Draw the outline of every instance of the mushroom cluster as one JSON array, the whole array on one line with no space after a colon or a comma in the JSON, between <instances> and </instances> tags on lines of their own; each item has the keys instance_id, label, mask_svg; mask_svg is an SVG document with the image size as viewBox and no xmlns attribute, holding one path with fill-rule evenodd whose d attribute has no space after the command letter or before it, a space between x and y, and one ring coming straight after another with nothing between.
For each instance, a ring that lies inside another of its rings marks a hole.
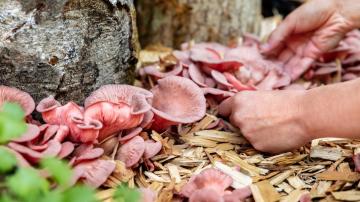
<instances>
[{"instance_id":1,"label":"mushroom cluster","mask_svg":"<svg viewBox=\"0 0 360 202\"><path fill-rule=\"evenodd\" d=\"M241 43L234 45L230 47L215 43L186 43L182 45L181 50L176 50L171 53L176 59L176 64L164 64L163 60L140 69L139 73L144 77L149 76L155 80L175 75L191 79L195 83L200 87L205 95L219 101L231 96L240 91L248 90L300 89L304 90L318 86L318 85L331 83L337 75L339 81L345 81L357 78L360 72L360 42L360 30L354 30L346 35L344 39L337 48L323 55L318 61L314 61L310 66L302 67L291 67L295 69L286 68L284 63L277 59L273 58L267 58L262 55L260 49L260 40L254 36L245 34ZM336 63L335 59L340 59L341 62ZM301 82L298 78L302 78Z\"/></svg>"},{"instance_id":2,"label":"mushroom cluster","mask_svg":"<svg viewBox=\"0 0 360 202\"><path fill-rule=\"evenodd\" d=\"M35 108L35 103L30 95L18 89L0 85L0 106L6 102L18 103L25 112L27 124L27 131L21 137L14 139L6 145L7 149L16 155L21 165L30 166L38 163L41 158L48 157L68 158L74 169L73 183L80 180L94 187L100 187L115 169L115 161L100 159L103 154L111 155L116 159L124 162L127 168L132 168L144 163L148 169L153 170L154 166L150 159L161 151L162 143L151 139L147 139L139 135L144 130L151 129L164 132L170 126L182 123L191 123L199 120L205 115L206 101L201 89L193 82L186 78L175 76L169 76L158 81L158 85L149 91L141 88L127 85L106 85L93 92L85 101L84 107L80 106L73 102L63 105L52 96L45 98L36 106L36 110L40 112L45 123L41 123L32 119L31 114Z\"/></svg>"}]
</instances>

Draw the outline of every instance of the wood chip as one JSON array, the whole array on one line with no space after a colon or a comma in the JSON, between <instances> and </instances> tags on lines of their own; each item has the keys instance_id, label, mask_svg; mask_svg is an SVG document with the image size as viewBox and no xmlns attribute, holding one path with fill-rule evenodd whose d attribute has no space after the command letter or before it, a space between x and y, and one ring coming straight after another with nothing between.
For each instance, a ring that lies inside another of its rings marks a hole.
<instances>
[{"instance_id":1,"label":"wood chip","mask_svg":"<svg viewBox=\"0 0 360 202\"><path fill-rule=\"evenodd\" d=\"M300 200L304 195L311 194L308 191L304 190L297 189L297 190L292 191L288 196L284 197L279 201L283 202L296 202Z\"/></svg>"},{"instance_id":2,"label":"wood chip","mask_svg":"<svg viewBox=\"0 0 360 202\"><path fill-rule=\"evenodd\" d=\"M333 192L331 193L335 199L345 201L360 201L360 191L354 191L353 190L349 191Z\"/></svg>"},{"instance_id":3,"label":"wood chip","mask_svg":"<svg viewBox=\"0 0 360 202\"><path fill-rule=\"evenodd\" d=\"M321 173L316 176L318 180L327 180L334 181L339 180L351 182L355 182L360 180L360 174L355 172L348 172L348 173L333 171L326 171Z\"/></svg>"},{"instance_id":4,"label":"wood chip","mask_svg":"<svg viewBox=\"0 0 360 202\"><path fill-rule=\"evenodd\" d=\"M335 161L341 158L342 157L342 153L341 149L337 148L333 148L321 146L318 145L311 148L310 158L320 158L322 159Z\"/></svg>"},{"instance_id":5,"label":"wood chip","mask_svg":"<svg viewBox=\"0 0 360 202\"><path fill-rule=\"evenodd\" d=\"M252 179L251 177L233 169L226 165L218 161L217 160L214 164L214 167L220 170L224 173L231 177L233 180L233 182L231 186L236 189L242 188L248 186L252 184Z\"/></svg>"},{"instance_id":6,"label":"wood chip","mask_svg":"<svg viewBox=\"0 0 360 202\"><path fill-rule=\"evenodd\" d=\"M278 185L279 184L285 180L294 173L294 170L288 170L275 176L270 179L270 184L274 185Z\"/></svg>"},{"instance_id":7,"label":"wood chip","mask_svg":"<svg viewBox=\"0 0 360 202\"><path fill-rule=\"evenodd\" d=\"M251 185L250 187L254 198L256 202L274 202L280 200L280 195L270 183L266 180L259 182Z\"/></svg>"},{"instance_id":8,"label":"wood chip","mask_svg":"<svg viewBox=\"0 0 360 202\"><path fill-rule=\"evenodd\" d=\"M180 178L178 167L172 164L167 164L166 167L168 168L170 176L171 176L171 178L175 180L175 183L180 183L181 181L181 176Z\"/></svg>"}]
</instances>

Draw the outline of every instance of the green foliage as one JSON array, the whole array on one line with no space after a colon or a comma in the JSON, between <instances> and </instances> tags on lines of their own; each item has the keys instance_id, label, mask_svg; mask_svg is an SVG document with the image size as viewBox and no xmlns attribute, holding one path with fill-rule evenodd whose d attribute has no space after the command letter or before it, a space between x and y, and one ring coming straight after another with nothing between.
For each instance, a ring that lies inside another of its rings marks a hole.
<instances>
[{"instance_id":1,"label":"green foliage","mask_svg":"<svg viewBox=\"0 0 360 202\"><path fill-rule=\"evenodd\" d=\"M72 174L72 172L70 166L67 164L58 159L52 158L44 158L46 159L42 159L41 163L40 163L42 167L48 171L52 176L57 184L63 187L69 186L68 185L69 181Z\"/></svg>"},{"instance_id":2,"label":"green foliage","mask_svg":"<svg viewBox=\"0 0 360 202\"><path fill-rule=\"evenodd\" d=\"M126 184L120 184L122 185L118 186L114 194L114 201L119 202L136 202L140 201L140 196L141 198L140 192L136 189L132 189L125 185Z\"/></svg>"},{"instance_id":3,"label":"green foliage","mask_svg":"<svg viewBox=\"0 0 360 202\"><path fill-rule=\"evenodd\" d=\"M11 103L5 103L2 107L1 111L0 112L0 144L5 143L12 139L21 136L25 131L26 133L26 125L24 119L24 113L19 105Z\"/></svg>"},{"instance_id":4,"label":"green foliage","mask_svg":"<svg viewBox=\"0 0 360 202\"><path fill-rule=\"evenodd\" d=\"M16 165L16 160L15 156L8 151L5 147L1 147L0 145L0 157L1 161L0 166L0 173L5 173L12 170Z\"/></svg>"}]
</instances>

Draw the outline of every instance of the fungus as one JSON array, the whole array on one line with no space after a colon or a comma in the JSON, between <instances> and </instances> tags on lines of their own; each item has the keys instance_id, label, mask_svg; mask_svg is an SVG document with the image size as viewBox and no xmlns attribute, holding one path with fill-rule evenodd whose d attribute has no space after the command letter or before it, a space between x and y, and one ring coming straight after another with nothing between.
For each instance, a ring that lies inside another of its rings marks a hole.
<instances>
[{"instance_id":1,"label":"fungus","mask_svg":"<svg viewBox=\"0 0 360 202\"><path fill-rule=\"evenodd\" d=\"M11 140L14 142L25 142L30 141L36 138L40 135L40 130L38 126L31 124L27 124L27 131L19 137L18 138Z\"/></svg>"},{"instance_id":2,"label":"fungus","mask_svg":"<svg viewBox=\"0 0 360 202\"><path fill-rule=\"evenodd\" d=\"M217 191L212 189L204 188L205 189L194 190L194 191L189 198L189 202L224 202L223 198L222 197Z\"/></svg>"},{"instance_id":3,"label":"fungus","mask_svg":"<svg viewBox=\"0 0 360 202\"><path fill-rule=\"evenodd\" d=\"M143 154L145 150L145 143L143 138L138 136L136 136L121 146L117 154L116 159L117 159L125 163L126 167L128 168L132 167L137 164L143 155Z\"/></svg>"},{"instance_id":4,"label":"fungus","mask_svg":"<svg viewBox=\"0 0 360 202\"><path fill-rule=\"evenodd\" d=\"M190 57L192 61L199 62L203 64L204 66L217 70L221 72L227 71L231 71L239 69L243 64L242 62L228 54L228 52L230 49L224 46L218 44L210 43L198 44L194 47L191 50Z\"/></svg>"},{"instance_id":5,"label":"fungus","mask_svg":"<svg viewBox=\"0 0 360 202\"><path fill-rule=\"evenodd\" d=\"M98 102L87 107L84 113L84 123L89 122L89 120L94 120L96 119L102 123L102 127L99 132L98 139L100 142L105 139L109 136L116 132L118 132L122 130L127 129L133 128L141 124L143 118L143 114L132 114L130 106L124 103L119 103L117 104L109 102L103 102Z\"/></svg>"},{"instance_id":6,"label":"fungus","mask_svg":"<svg viewBox=\"0 0 360 202\"><path fill-rule=\"evenodd\" d=\"M181 63L174 65L172 69L171 70L167 72L163 72L158 69L158 65L152 65L144 67L143 70L145 74L153 76L157 78L164 78L168 76L174 76L178 75L182 72L183 68L183 64Z\"/></svg>"},{"instance_id":7,"label":"fungus","mask_svg":"<svg viewBox=\"0 0 360 202\"><path fill-rule=\"evenodd\" d=\"M139 191L140 189L141 197L141 201L144 202L152 202L156 201L156 193L149 188L140 188Z\"/></svg>"},{"instance_id":8,"label":"fungus","mask_svg":"<svg viewBox=\"0 0 360 202\"><path fill-rule=\"evenodd\" d=\"M27 93L16 88L4 86L5 85L0 85L0 107L6 102L19 104L24 111L25 115L26 116L30 115L33 112L35 108L35 103L32 97Z\"/></svg>"},{"instance_id":9,"label":"fungus","mask_svg":"<svg viewBox=\"0 0 360 202\"><path fill-rule=\"evenodd\" d=\"M162 146L161 142L156 142L152 140L146 140L145 143L145 148L144 155L143 155L145 159L149 159L153 157L161 151L162 147Z\"/></svg>"},{"instance_id":10,"label":"fungus","mask_svg":"<svg viewBox=\"0 0 360 202\"><path fill-rule=\"evenodd\" d=\"M225 202L233 202L244 201L244 200L252 195L252 192L249 186L242 188L233 190L230 194L225 194L224 197L223 196Z\"/></svg>"},{"instance_id":11,"label":"fungus","mask_svg":"<svg viewBox=\"0 0 360 202\"><path fill-rule=\"evenodd\" d=\"M86 184L92 187L97 188L101 186L107 179L115 169L116 165L117 164L113 161L109 160L102 160L99 159L88 162L83 162L75 166L72 178L72 183L73 185L76 181L81 180Z\"/></svg>"},{"instance_id":12,"label":"fungus","mask_svg":"<svg viewBox=\"0 0 360 202\"><path fill-rule=\"evenodd\" d=\"M59 152L58 156L61 160L62 159L68 156L74 151L75 147L73 143L71 142L65 142L63 143L62 143L60 152Z\"/></svg>"},{"instance_id":13,"label":"fungus","mask_svg":"<svg viewBox=\"0 0 360 202\"><path fill-rule=\"evenodd\" d=\"M106 138L106 139L101 142L99 146L104 150L104 154L110 156L113 151L114 151L114 149L119 142L118 138L115 134L114 136L110 136Z\"/></svg>"},{"instance_id":14,"label":"fungus","mask_svg":"<svg viewBox=\"0 0 360 202\"><path fill-rule=\"evenodd\" d=\"M48 96L50 97L44 99L40 102L36 108L38 112L40 112L45 122L49 124L60 125L65 125L69 128L71 136L70 136L73 141L80 142L96 142L98 137L99 131L103 126L101 122L96 119L97 117L93 119L87 118L85 123L82 107L81 109L75 102L70 102L63 106L57 101L55 100L53 96Z\"/></svg>"},{"instance_id":15,"label":"fungus","mask_svg":"<svg viewBox=\"0 0 360 202\"><path fill-rule=\"evenodd\" d=\"M205 80L206 78L201 71L196 65L192 64L190 64L189 67L188 74L189 72L189 77L197 84L201 87L206 87Z\"/></svg>"},{"instance_id":16,"label":"fungus","mask_svg":"<svg viewBox=\"0 0 360 202\"><path fill-rule=\"evenodd\" d=\"M228 82L226 78L221 72L214 70L212 70L211 73L212 78L218 83L227 87L232 87L233 85Z\"/></svg>"},{"instance_id":17,"label":"fungus","mask_svg":"<svg viewBox=\"0 0 360 202\"><path fill-rule=\"evenodd\" d=\"M225 190L233 183L232 178L220 171L216 169L210 168L211 169L206 169L201 172L201 173L197 175L192 177L187 184L183 186L180 192L180 194L189 198L190 198L193 193L197 190L205 189L211 189L215 192L217 192L220 196L224 196Z\"/></svg>"},{"instance_id":18,"label":"fungus","mask_svg":"<svg viewBox=\"0 0 360 202\"><path fill-rule=\"evenodd\" d=\"M199 120L205 115L206 107L206 101L204 95L202 91L195 83L188 79L182 77L174 76L170 76L172 77L167 77L158 81L158 85L153 88L152 91L154 95L153 102L153 107L152 109L155 115L154 120L152 127L156 130L162 130L172 125L176 125L179 123L191 123L195 122Z\"/></svg>"},{"instance_id":19,"label":"fungus","mask_svg":"<svg viewBox=\"0 0 360 202\"><path fill-rule=\"evenodd\" d=\"M46 157L52 157L56 156L60 153L61 149L61 145L59 142L51 140L51 141L48 142L46 149L42 152L35 151L25 146L14 142L10 142L8 145L10 148L20 153L21 154L25 155L25 158L33 162L37 162L40 159Z\"/></svg>"},{"instance_id":20,"label":"fungus","mask_svg":"<svg viewBox=\"0 0 360 202\"><path fill-rule=\"evenodd\" d=\"M137 127L137 128L130 129L129 131L123 131L124 134L124 132L127 134L121 135L121 137L117 140L120 141L122 143L124 143L129 140L133 138L141 133L143 129L141 127Z\"/></svg>"},{"instance_id":21,"label":"fungus","mask_svg":"<svg viewBox=\"0 0 360 202\"><path fill-rule=\"evenodd\" d=\"M151 107L150 103L153 96L152 93L144 89L127 85L105 85L92 93L85 101L84 123L86 123L90 120L99 120L103 125L103 126L99 133L99 139L100 141L112 134L121 130L133 128L139 125L142 121L146 112L150 111Z\"/></svg>"},{"instance_id":22,"label":"fungus","mask_svg":"<svg viewBox=\"0 0 360 202\"><path fill-rule=\"evenodd\" d=\"M225 72L224 75L229 82L233 85L235 89L239 91L248 90L255 90L256 88L252 86L247 86L243 84L233 75L227 72Z\"/></svg>"}]
</instances>

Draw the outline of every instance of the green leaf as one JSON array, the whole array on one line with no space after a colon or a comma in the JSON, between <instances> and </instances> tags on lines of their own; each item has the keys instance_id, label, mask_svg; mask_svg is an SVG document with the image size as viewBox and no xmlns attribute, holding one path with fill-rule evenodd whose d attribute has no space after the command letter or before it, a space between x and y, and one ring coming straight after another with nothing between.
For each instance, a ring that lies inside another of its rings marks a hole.
<instances>
[{"instance_id":1,"label":"green leaf","mask_svg":"<svg viewBox=\"0 0 360 202\"><path fill-rule=\"evenodd\" d=\"M0 167L0 173L5 173L13 169L16 164L16 160L15 156L3 147L0 147L0 156L1 160Z\"/></svg>"},{"instance_id":2,"label":"green leaf","mask_svg":"<svg viewBox=\"0 0 360 202\"><path fill-rule=\"evenodd\" d=\"M7 193L1 193L0 198L0 202L18 202L18 200L16 200L13 198Z\"/></svg>"},{"instance_id":3,"label":"green leaf","mask_svg":"<svg viewBox=\"0 0 360 202\"><path fill-rule=\"evenodd\" d=\"M23 110L18 104L12 103L5 103L2 107L1 111L8 116L8 117L18 121L22 121L25 116L25 114Z\"/></svg>"},{"instance_id":4,"label":"green leaf","mask_svg":"<svg viewBox=\"0 0 360 202\"><path fill-rule=\"evenodd\" d=\"M118 186L114 194L114 201L119 202L139 202L141 197L140 192L136 189L132 189L128 187L124 184Z\"/></svg>"},{"instance_id":5,"label":"green leaf","mask_svg":"<svg viewBox=\"0 0 360 202\"><path fill-rule=\"evenodd\" d=\"M19 105L10 103L6 103L1 107L2 111L0 111L0 144L5 143L14 138L16 138L20 136L25 132L26 132L26 124L24 120L24 113Z\"/></svg>"},{"instance_id":6,"label":"green leaf","mask_svg":"<svg viewBox=\"0 0 360 202\"><path fill-rule=\"evenodd\" d=\"M31 168L19 168L15 174L6 178L6 184L9 190L14 194L20 199L28 201L36 201L36 199L40 197L45 193L49 191L49 185L47 181L39 175L39 174L35 169Z\"/></svg>"},{"instance_id":7,"label":"green leaf","mask_svg":"<svg viewBox=\"0 0 360 202\"><path fill-rule=\"evenodd\" d=\"M75 186L65 191L63 195L64 197L63 202L97 202L96 198L95 197L94 190L91 189L91 188L84 186Z\"/></svg>"},{"instance_id":8,"label":"green leaf","mask_svg":"<svg viewBox=\"0 0 360 202\"><path fill-rule=\"evenodd\" d=\"M42 159L40 165L41 163L42 168L44 168L50 172L54 179L59 185L64 187L67 186L72 175L72 172L70 166L64 162L58 159L54 158L44 158L46 159Z\"/></svg>"},{"instance_id":9,"label":"green leaf","mask_svg":"<svg viewBox=\"0 0 360 202\"><path fill-rule=\"evenodd\" d=\"M44 196L38 201L36 202L64 202L62 201L66 202L64 200L63 194L60 191L56 190L49 192L44 195L46 196Z\"/></svg>"}]
</instances>

